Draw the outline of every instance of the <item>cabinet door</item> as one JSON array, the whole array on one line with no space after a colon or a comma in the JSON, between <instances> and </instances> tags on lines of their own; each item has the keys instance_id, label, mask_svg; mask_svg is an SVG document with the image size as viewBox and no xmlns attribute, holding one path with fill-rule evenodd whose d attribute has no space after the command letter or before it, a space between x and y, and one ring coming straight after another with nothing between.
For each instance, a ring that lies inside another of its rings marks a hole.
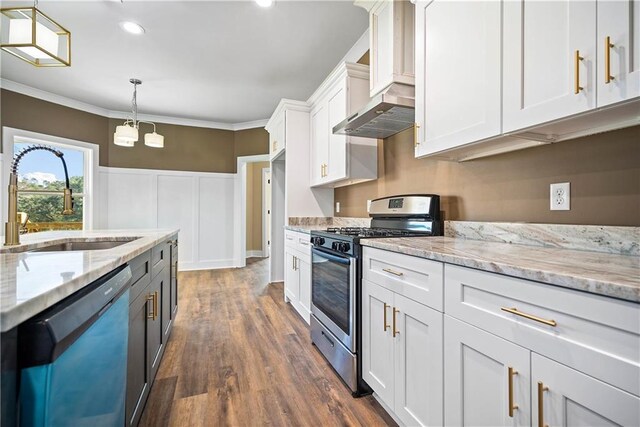
<instances>
[{"instance_id":1,"label":"cabinet door","mask_svg":"<svg viewBox=\"0 0 640 427\"><path fill-rule=\"evenodd\" d=\"M445 315L444 320L444 344L445 424L451 426L525 426L530 424L530 373L529 350ZM509 402L510 389L512 390L513 404L519 406L510 417ZM509 368L513 369L518 373L509 376Z\"/></svg>"},{"instance_id":2,"label":"cabinet door","mask_svg":"<svg viewBox=\"0 0 640 427\"><path fill-rule=\"evenodd\" d=\"M327 105L328 111L328 127L327 131L329 135L328 142L328 158L326 175L324 181L329 182L348 177L347 162L347 150L346 152L347 137L343 135L334 135L332 131L333 127L343 121L347 116L347 91L346 82L340 82L332 91L329 96Z\"/></svg>"},{"instance_id":3,"label":"cabinet door","mask_svg":"<svg viewBox=\"0 0 640 427\"><path fill-rule=\"evenodd\" d=\"M504 2L503 37L504 42L503 63L503 132L510 132L593 109L596 105L595 65L596 61L596 0L586 0L576 1L562 0L554 1L516 0Z\"/></svg>"},{"instance_id":4,"label":"cabinet door","mask_svg":"<svg viewBox=\"0 0 640 427\"><path fill-rule=\"evenodd\" d=\"M285 275L284 279L285 297L285 301L289 300L295 302L299 300L299 275L296 266L296 262L297 258L290 251L285 251Z\"/></svg>"},{"instance_id":5,"label":"cabinet door","mask_svg":"<svg viewBox=\"0 0 640 427\"><path fill-rule=\"evenodd\" d=\"M176 244L171 247L171 275L170 279L171 283L170 297L171 301L171 318L174 319L177 313L178 303L178 281L177 277L178 271L178 245Z\"/></svg>"},{"instance_id":6,"label":"cabinet door","mask_svg":"<svg viewBox=\"0 0 640 427\"><path fill-rule=\"evenodd\" d=\"M321 102L311 114L311 160L310 164L311 176L311 184L316 185L322 183L325 179L325 166L328 162L329 133L328 132L328 111L326 102Z\"/></svg>"},{"instance_id":7,"label":"cabinet door","mask_svg":"<svg viewBox=\"0 0 640 427\"><path fill-rule=\"evenodd\" d=\"M170 265L165 268L165 272L161 273L161 276L164 276L161 283L161 291L159 295L160 301L159 300L160 314L163 336L162 342L166 345L171 329L171 279L171 275L170 273L171 269Z\"/></svg>"},{"instance_id":8,"label":"cabinet door","mask_svg":"<svg viewBox=\"0 0 640 427\"><path fill-rule=\"evenodd\" d=\"M149 311L149 315L147 319L147 364L150 371L149 376L151 382L153 381L160 363L163 346L163 340L162 317L160 312L161 308L161 301L162 285L166 275L164 269L154 278L149 286L148 295L150 300L148 305Z\"/></svg>"},{"instance_id":9,"label":"cabinet door","mask_svg":"<svg viewBox=\"0 0 640 427\"><path fill-rule=\"evenodd\" d=\"M393 293L387 289L363 279L362 284L362 356L363 360L362 365L363 378L367 383L378 395L383 402L390 408L394 408L394 343L392 335Z\"/></svg>"},{"instance_id":10,"label":"cabinet door","mask_svg":"<svg viewBox=\"0 0 640 427\"><path fill-rule=\"evenodd\" d=\"M270 145L270 158L272 159L282 151L285 147L285 114L286 114L283 110L278 116L270 131L269 135Z\"/></svg>"},{"instance_id":11,"label":"cabinet door","mask_svg":"<svg viewBox=\"0 0 640 427\"><path fill-rule=\"evenodd\" d=\"M299 287L299 301L304 313L301 313L306 322L310 323L311 301L311 267L309 263L299 258L297 260Z\"/></svg>"},{"instance_id":12,"label":"cabinet door","mask_svg":"<svg viewBox=\"0 0 640 427\"><path fill-rule=\"evenodd\" d=\"M395 403L394 412L404 424L415 426L443 426L443 314L396 293L394 297L395 322L397 333L395 340L395 381L394 385L395 393Z\"/></svg>"},{"instance_id":13,"label":"cabinet door","mask_svg":"<svg viewBox=\"0 0 640 427\"><path fill-rule=\"evenodd\" d=\"M394 48L393 44L394 14L394 1L380 1L377 5L373 7L370 13L370 90L371 96L375 95L393 80L393 58Z\"/></svg>"},{"instance_id":14,"label":"cabinet door","mask_svg":"<svg viewBox=\"0 0 640 427\"><path fill-rule=\"evenodd\" d=\"M533 425L564 426L640 426L640 398L602 382L542 356L532 352L531 362L532 384Z\"/></svg>"},{"instance_id":15,"label":"cabinet door","mask_svg":"<svg viewBox=\"0 0 640 427\"><path fill-rule=\"evenodd\" d=\"M598 58L597 73L597 103L599 107L640 96L640 0L610 0L598 2L597 19L598 34L597 39ZM610 76L607 80L607 70ZM607 46L607 37L610 42Z\"/></svg>"},{"instance_id":16,"label":"cabinet door","mask_svg":"<svg viewBox=\"0 0 640 427\"><path fill-rule=\"evenodd\" d=\"M437 1L421 1L416 4L416 99L417 144L415 150L416 157L441 151L496 136L501 133L501 1Z\"/></svg>"},{"instance_id":17,"label":"cabinet door","mask_svg":"<svg viewBox=\"0 0 640 427\"><path fill-rule=\"evenodd\" d=\"M130 305L129 312L129 325L127 371L127 386L125 407L126 417L126 426L133 426L137 425L149 392L150 386L149 370L147 368L147 323L148 325L147 315L152 308L152 302L147 299L149 292L148 285Z\"/></svg>"}]
</instances>

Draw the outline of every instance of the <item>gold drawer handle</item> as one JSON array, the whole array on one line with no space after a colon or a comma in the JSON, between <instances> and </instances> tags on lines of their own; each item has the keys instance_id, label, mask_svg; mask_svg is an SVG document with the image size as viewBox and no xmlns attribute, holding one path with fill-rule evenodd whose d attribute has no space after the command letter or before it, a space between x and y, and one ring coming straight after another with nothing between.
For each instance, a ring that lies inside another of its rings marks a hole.
<instances>
[{"instance_id":1,"label":"gold drawer handle","mask_svg":"<svg viewBox=\"0 0 640 427\"><path fill-rule=\"evenodd\" d=\"M394 339L399 333L401 332L396 329L396 314L400 312L400 310L399 310L394 307L393 310L393 330L392 330Z\"/></svg>"},{"instance_id":2,"label":"gold drawer handle","mask_svg":"<svg viewBox=\"0 0 640 427\"><path fill-rule=\"evenodd\" d=\"M391 306L385 303L383 303L384 305L384 315L383 324L384 328L383 329L386 333L386 330L391 326L387 324L387 309L391 307Z\"/></svg>"},{"instance_id":3,"label":"gold drawer handle","mask_svg":"<svg viewBox=\"0 0 640 427\"><path fill-rule=\"evenodd\" d=\"M155 320L155 309L154 298L154 294L148 294L146 298L147 301L151 301L151 308L148 313L147 315L147 319Z\"/></svg>"},{"instance_id":4,"label":"gold drawer handle","mask_svg":"<svg viewBox=\"0 0 640 427\"><path fill-rule=\"evenodd\" d=\"M543 400L544 396L544 392L549 390L549 388L545 386L542 382L537 382L538 405L538 427L548 427L548 425L544 423L544 404Z\"/></svg>"},{"instance_id":5,"label":"gold drawer handle","mask_svg":"<svg viewBox=\"0 0 640 427\"><path fill-rule=\"evenodd\" d=\"M609 84L611 80L614 80L614 76L611 75L610 66L610 56L611 50L614 46L615 45L611 43L610 36L607 36L605 39L605 84Z\"/></svg>"},{"instance_id":6,"label":"gold drawer handle","mask_svg":"<svg viewBox=\"0 0 640 427\"><path fill-rule=\"evenodd\" d=\"M404 275L402 272L398 272L391 269L385 268L383 271L396 276L400 277Z\"/></svg>"},{"instance_id":7,"label":"gold drawer handle","mask_svg":"<svg viewBox=\"0 0 640 427\"><path fill-rule=\"evenodd\" d=\"M513 418L514 410L518 409L518 405L514 403L513 381L513 377L519 373L511 367L508 367L508 395L509 393L508 400L509 398L508 406L509 404L508 413L509 417Z\"/></svg>"},{"instance_id":8,"label":"gold drawer handle","mask_svg":"<svg viewBox=\"0 0 640 427\"><path fill-rule=\"evenodd\" d=\"M575 50L575 59L574 63L575 69L575 83L574 92L575 94L579 94L581 90L585 89L584 88L580 86L580 72L579 68L580 66L580 62L584 59L580 54L579 50Z\"/></svg>"},{"instance_id":9,"label":"gold drawer handle","mask_svg":"<svg viewBox=\"0 0 640 427\"><path fill-rule=\"evenodd\" d=\"M506 312L520 316L546 325L555 327L558 323L554 320L550 320L546 319L533 315L521 312L516 307L512 308L502 307L501 310Z\"/></svg>"},{"instance_id":10,"label":"gold drawer handle","mask_svg":"<svg viewBox=\"0 0 640 427\"><path fill-rule=\"evenodd\" d=\"M414 147L416 147L420 144L418 136L418 130L420 127L421 126L417 123L414 123Z\"/></svg>"}]
</instances>

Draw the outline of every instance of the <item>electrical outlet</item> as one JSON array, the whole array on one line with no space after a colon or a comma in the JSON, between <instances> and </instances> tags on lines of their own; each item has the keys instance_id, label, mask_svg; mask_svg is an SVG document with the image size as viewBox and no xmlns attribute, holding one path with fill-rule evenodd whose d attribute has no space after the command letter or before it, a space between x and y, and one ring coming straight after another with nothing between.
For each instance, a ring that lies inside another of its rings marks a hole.
<instances>
[{"instance_id":1,"label":"electrical outlet","mask_svg":"<svg viewBox=\"0 0 640 427\"><path fill-rule=\"evenodd\" d=\"M570 183L568 182L566 183L558 183L550 185L550 210L570 210Z\"/></svg>"},{"instance_id":2,"label":"electrical outlet","mask_svg":"<svg viewBox=\"0 0 640 427\"><path fill-rule=\"evenodd\" d=\"M335 212L338 213L340 212L340 202L336 202L335 207Z\"/></svg>"},{"instance_id":3,"label":"electrical outlet","mask_svg":"<svg viewBox=\"0 0 640 427\"><path fill-rule=\"evenodd\" d=\"M371 201L369 198L367 201L367 212L370 212L371 206Z\"/></svg>"}]
</instances>

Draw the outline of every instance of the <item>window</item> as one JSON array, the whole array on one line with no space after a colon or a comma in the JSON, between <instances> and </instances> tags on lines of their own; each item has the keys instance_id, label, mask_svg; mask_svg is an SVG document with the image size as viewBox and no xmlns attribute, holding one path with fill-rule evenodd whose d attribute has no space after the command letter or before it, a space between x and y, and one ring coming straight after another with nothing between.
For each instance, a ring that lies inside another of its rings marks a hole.
<instances>
[{"instance_id":1,"label":"window","mask_svg":"<svg viewBox=\"0 0 640 427\"><path fill-rule=\"evenodd\" d=\"M20 160L18 171L18 210L24 231L29 233L54 230L70 230L91 229L93 224L91 205L94 181L93 176L97 167L98 146L91 144L17 130L4 127L3 133L5 160L7 167L14 156L27 147L35 144L48 146L62 152L67 166L69 178L74 200L74 213L70 215L62 215L63 191L65 187L65 177L62 162L51 152L38 150L29 153ZM3 179L8 179L8 167L6 175Z\"/></svg>"}]
</instances>

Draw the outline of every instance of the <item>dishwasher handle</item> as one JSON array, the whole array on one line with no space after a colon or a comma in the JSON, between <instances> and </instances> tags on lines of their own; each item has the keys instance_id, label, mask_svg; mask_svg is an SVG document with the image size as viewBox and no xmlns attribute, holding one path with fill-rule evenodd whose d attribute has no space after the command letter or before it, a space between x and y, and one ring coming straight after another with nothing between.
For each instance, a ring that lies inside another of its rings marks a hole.
<instances>
[{"instance_id":1,"label":"dishwasher handle","mask_svg":"<svg viewBox=\"0 0 640 427\"><path fill-rule=\"evenodd\" d=\"M48 364L54 361L84 333L97 319L107 311L108 307L128 290L132 276L129 264L124 264L46 310L23 323L18 328L18 348L20 368Z\"/></svg>"}]
</instances>

